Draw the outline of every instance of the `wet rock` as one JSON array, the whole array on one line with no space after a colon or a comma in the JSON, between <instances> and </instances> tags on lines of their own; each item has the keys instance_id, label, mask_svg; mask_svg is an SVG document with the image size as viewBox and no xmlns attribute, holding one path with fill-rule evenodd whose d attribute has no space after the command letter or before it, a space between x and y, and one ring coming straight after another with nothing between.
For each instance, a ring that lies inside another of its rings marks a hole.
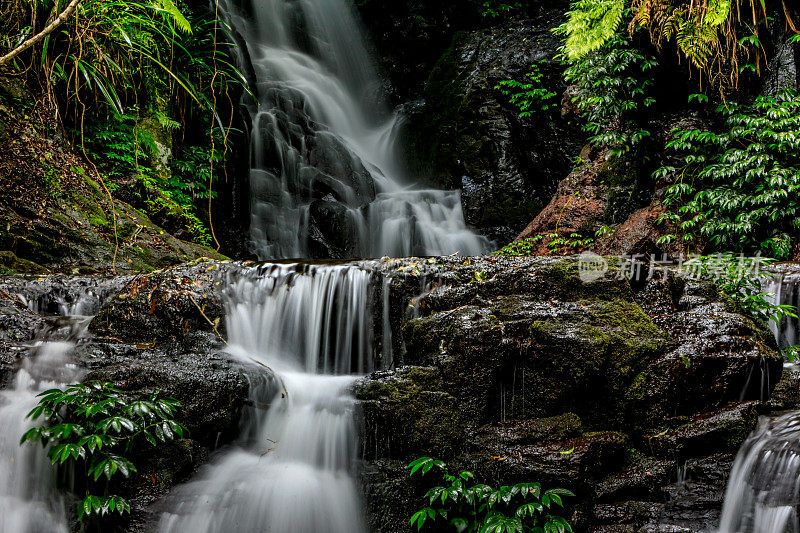
<instances>
[{"instance_id":1,"label":"wet rock","mask_svg":"<svg viewBox=\"0 0 800 533\"><path fill-rule=\"evenodd\" d=\"M705 455L710 450L723 450L735 452L756 427L760 413L765 411L765 405L755 401L734 404L700 416L674 430L643 436L646 440L646 448L654 454L661 457L688 457Z\"/></svg>"},{"instance_id":2,"label":"wet rock","mask_svg":"<svg viewBox=\"0 0 800 533\"><path fill-rule=\"evenodd\" d=\"M359 480L363 491L366 508L369 530L384 533L407 533L409 529L409 510L414 510L424 507L422 496L425 492L425 487L421 485L418 478L414 479L410 478L406 463L402 461L386 459L364 462L359 470Z\"/></svg>"},{"instance_id":3,"label":"wet rock","mask_svg":"<svg viewBox=\"0 0 800 533\"><path fill-rule=\"evenodd\" d=\"M363 448L365 457L405 458L415 453L426 453L447 458L459 449L465 432L465 419L456 398L444 391L439 371L435 368L415 367L404 367L396 371L376 373L355 385L355 395L361 406L363 431Z\"/></svg>"},{"instance_id":4,"label":"wet rock","mask_svg":"<svg viewBox=\"0 0 800 533\"><path fill-rule=\"evenodd\" d=\"M783 359L775 349L775 341L768 330L747 317L728 311L726 304L717 302L698 306L689 311L680 311L659 320L659 325L678 342L678 346L651 363L645 372L640 375L629 392L629 397L641 415L656 419L679 415L691 415L717 407L733 400L765 399L782 373Z\"/></svg>"},{"instance_id":5,"label":"wet rock","mask_svg":"<svg viewBox=\"0 0 800 533\"><path fill-rule=\"evenodd\" d=\"M784 369L781 379L776 385L770 398L770 405L779 410L800 409L800 370L795 366Z\"/></svg>"},{"instance_id":6,"label":"wet rock","mask_svg":"<svg viewBox=\"0 0 800 533\"><path fill-rule=\"evenodd\" d=\"M562 22L559 10L546 10L536 19L511 23L499 27L458 33L431 73L422 98L402 108L405 119L403 138L411 173L439 188L461 189L466 221L493 238L507 242L547 203L558 181L570 171L571 160L579 150L582 136L557 110L537 111L531 119L521 119L519 111L496 86L503 81L512 80L524 82L534 63L543 76L545 86L558 93L563 89L562 65L554 59L560 44L550 30Z\"/></svg>"},{"instance_id":7,"label":"wet rock","mask_svg":"<svg viewBox=\"0 0 800 533\"><path fill-rule=\"evenodd\" d=\"M732 403L741 399L758 399L773 386L780 360L768 331L737 311L732 302L711 283L692 281L668 271L640 281L620 276L622 266L611 259L608 272L592 283L581 280L575 259L490 257L469 260L441 258L432 262L411 260L384 263L396 275L390 287L392 294L420 294L420 282L432 288L414 299L413 313L402 315L402 360L436 369L436 392L455 398L467 435L460 447L447 450L452 468L473 470L483 482L501 484L534 480L576 491L574 524L576 531L712 531L718 520L727 473L735 450L766 407L760 402ZM381 458L390 456L379 448L367 451L374 475L399 480L399 473L381 472ZM428 449L408 447L394 458L409 460L422 455L436 455ZM770 378L761 380L761 361ZM407 517L419 506L406 508Z\"/></svg>"},{"instance_id":8,"label":"wet rock","mask_svg":"<svg viewBox=\"0 0 800 533\"><path fill-rule=\"evenodd\" d=\"M632 300L631 286L611 275L586 285L577 277L577 264L568 261L552 264L531 262L524 275L512 280L508 273L486 274L486 280L475 283L475 293L438 288L427 297L429 315L408 321L404 333L409 358L441 368L443 379L470 417L479 424L506 418L542 417L555 411L575 412L588 423L616 427L620 422L607 407L618 408L636 376L652 361L667 350L668 339ZM607 402L595 402L594 398L605 398ZM473 299L464 306L469 295Z\"/></svg>"},{"instance_id":9,"label":"wet rock","mask_svg":"<svg viewBox=\"0 0 800 533\"><path fill-rule=\"evenodd\" d=\"M655 458L643 455L639 453L624 468L610 474L598 482L594 488L593 497L597 502L610 503L647 498L653 501L662 501L665 496L664 486L676 481L677 469L675 461Z\"/></svg>"},{"instance_id":10,"label":"wet rock","mask_svg":"<svg viewBox=\"0 0 800 533\"><path fill-rule=\"evenodd\" d=\"M19 300L3 291L0 295L0 389L8 385L18 369L19 362L26 352L30 343L34 340L35 334L45 326L46 322L43 317L33 312Z\"/></svg>"},{"instance_id":11,"label":"wet rock","mask_svg":"<svg viewBox=\"0 0 800 533\"><path fill-rule=\"evenodd\" d=\"M79 359L88 372L83 381L111 381L127 392L146 395L158 390L180 401L183 407L178 418L190 429L192 439L211 449L237 436L242 410L249 402L250 379L263 379L259 371L233 363L229 358L217 353L222 345L212 337L207 341L209 349L196 353L183 353L177 350L165 351L139 348L134 345L95 343L82 350Z\"/></svg>"},{"instance_id":12,"label":"wet rock","mask_svg":"<svg viewBox=\"0 0 800 533\"><path fill-rule=\"evenodd\" d=\"M478 448L487 448L501 443L510 446L518 446L532 444L543 441L564 440L580 436L582 432L582 424L580 418L573 413L566 413L562 415L544 418L521 420L514 420L485 426L478 429L474 437L474 446Z\"/></svg>"},{"instance_id":13,"label":"wet rock","mask_svg":"<svg viewBox=\"0 0 800 533\"><path fill-rule=\"evenodd\" d=\"M193 341L192 333L198 331L215 333L221 340L224 334L223 319L224 310L220 295L220 286L225 278L225 272L239 268L233 263L200 261L192 264L131 278L120 291L97 315L91 323L90 330L95 336L123 343L131 343L143 346L154 346L172 342L186 343L186 349L190 349Z\"/></svg>"}]
</instances>

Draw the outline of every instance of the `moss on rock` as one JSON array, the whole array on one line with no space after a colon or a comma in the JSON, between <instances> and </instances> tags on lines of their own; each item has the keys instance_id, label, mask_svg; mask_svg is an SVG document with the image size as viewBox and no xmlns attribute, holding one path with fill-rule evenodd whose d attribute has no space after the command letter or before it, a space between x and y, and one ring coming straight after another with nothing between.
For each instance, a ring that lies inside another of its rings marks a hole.
<instances>
[{"instance_id":1,"label":"moss on rock","mask_svg":"<svg viewBox=\"0 0 800 533\"><path fill-rule=\"evenodd\" d=\"M435 368L415 367L406 367L370 380L361 382L355 389L355 394L362 407L364 429L365 447L368 456L372 456L378 449L394 458L404 458L416 455L431 455L444 458L452 457L459 449L464 436L465 420L456 398L444 391L439 371Z\"/></svg>"}]
</instances>

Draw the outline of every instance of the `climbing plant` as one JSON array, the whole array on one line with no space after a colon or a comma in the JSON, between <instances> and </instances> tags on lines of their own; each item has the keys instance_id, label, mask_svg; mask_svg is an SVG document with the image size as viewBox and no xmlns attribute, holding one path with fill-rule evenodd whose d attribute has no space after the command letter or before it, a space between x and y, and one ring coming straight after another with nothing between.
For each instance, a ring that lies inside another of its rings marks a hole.
<instances>
[{"instance_id":1,"label":"climbing plant","mask_svg":"<svg viewBox=\"0 0 800 533\"><path fill-rule=\"evenodd\" d=\"M643 140L650 136L650 132L643 124L645 120L645 110L656 104L651 92L654 82L651 74L658 64L655 58L645 53L633 44L627 36L616 34L600 48L584 56L571 60L564 74L567 82L576 85L577 91L574 100L584 120L584 129L591 135L590 142L597 146L608 147L610 156L620 156L638 147ZM560 31L566 31L563 26Z\"/></svg>"},{"instance_id":2,"label":"climbing plant","mask_svg":"<svg viewBox=\"0 0 800 533\"><path fill-rule=\"evenodd\" d=\"M719 133L702 129L675 130L667 148L678 156L679 165L661 167L653 176L658 179L674 176L675 182L667 191L665 202L670 211L660 218L673 223L679 231L660 238L662 244L680 238L687 244L701 250L707 241L715 250L762 254L784 260L790 255L793 237L800 229L800 94L792 90L786 90L773 97L761 96L751 105L729 104L718 109L726 125Z\"/></svg>"},{"instance_id":3,"label":"climbing plant","mask_svg":"<svg viewBox=\"0 0 800 533\"><path fill-rule=\"evenodd\" d=\"M157 447L168 441L184 437L186 428L174 419L180 406L179 402L155 392L144 400L124 393L109 383L94 382L69 386L65 389L52 389L39 394L39 403L27 416L33 420L41 419L44 423L27 431L21 438L21 443L41 443L47 450L47 455L53 465L64 472L68 469L76 476L76 485L83 493L77 510L79 519L84 522L114 513L122 515L131 511L129 502L112 491L118 478L128 478L138 471L129 458L146 444Z\"/></svg>"},{"instance_id":4,"label":"climbing plant","mask_svg":"<svg viewBox=\"0 0 800 533\"><path fill-rule=\"evenodd\" d=\"M495 88L499 90L509 98L510 103L519 109L521 118L527 118L540 111L548 111L556 107L558 94L545 86L543 82L545 78L540 68L547 60L543 60L536 64L532 65L525 81L508 80L500 82Z\"/></svg>"},{"instance_id":5,"label":"climbing plant","mask_svg":"<svg viewBox=\"0 0 800 533\"><path fill-rule=\"evenodd\" d=\"M412 476L418 473L423 476L434 470L445 484L432 487L424 497L428 505L415 513L409 523L418 530L446 525L457 532L504 533L563 533L573 531L565 518L550 513L558 507L563 507L562 496L574 496L573 492L563 489L543 490L540 483L523 483L497 488L475 482L475 475L465 470L456 475L452 475L443 461L428 457L422 457L407 465Z\"/></svg>"}]
</instances>

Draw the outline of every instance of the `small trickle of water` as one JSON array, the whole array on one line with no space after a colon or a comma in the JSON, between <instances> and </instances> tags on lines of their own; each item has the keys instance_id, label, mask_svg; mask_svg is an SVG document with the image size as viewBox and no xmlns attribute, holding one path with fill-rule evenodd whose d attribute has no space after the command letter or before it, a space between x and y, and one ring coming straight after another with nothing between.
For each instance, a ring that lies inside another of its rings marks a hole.
<instances>
[{"instance_id":1,"label":"small trickle of water","mask_svg":"<svg viewBox=\"0 0 800 533\"><path fill-rule=\"evenodd\" d=\"M791 306L800 310L800 271L797 267L791 268L784 267L776 272L774 276L762 280L763 289L769 295L768 299L774 304ZM800 344L800 320L794 317L784 316L778 324L770 320L770 327L776 337L781 348L786 348Z\"/></svg>"},{"instance_id":2,"label":"small trickle of water","mask_svg":"<svg viewBox=\"0 0 800 533\"><path fill-rule=\"evenodd\" d=\"M349 391L357 373L371 369L371 315L367 296L372 274L354 266L321 266L275 265L262 267L232 280L225 290L230 355L276 372L272 386L252 386L251 396L255 406L270 405L266 411L253 410L244 419L242 441L224 452L193 481L179 488L171 498L171 510L163 515L158 528L161 532L212 533L273 531L283 533L358 533L365 530L359 494L352 471L358 448L353 399Z\"/></svg>"}]
</instances>

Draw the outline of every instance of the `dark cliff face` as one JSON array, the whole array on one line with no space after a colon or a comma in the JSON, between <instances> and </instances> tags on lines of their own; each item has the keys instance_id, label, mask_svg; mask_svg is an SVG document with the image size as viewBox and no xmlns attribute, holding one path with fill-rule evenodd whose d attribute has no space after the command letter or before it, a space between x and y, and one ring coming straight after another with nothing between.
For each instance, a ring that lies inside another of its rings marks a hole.
<instances>
[{"instance_id":1,"label":"dark cliff face","mask_svg":"<svg viewBox=\"0 0 800 533\"><path fill-rule=\"evenodd\" d=\"M443 188L462 189L467 223L503 244L516 236L533 220L539 218L521 237L555 232L565 237L578 230L593 231L604 224L621 225L613 241L597 249L602 253L679 252L660 249L655 243L664 231L653 224L663 212L660 193L665 186L650 179L673 125L695 119L696 110L687 105L687 95L698 91L697 78L675 54L663 52L655 92L658 105L649 112L647 121L654 137L647 150L647 164L637 155L627 169L612 169L611 177L593 173L589 178L605 185L587 196L588 211L570 204L568 217L587 226L560 224L565 199L580 192L572 183L573 159L587 151L584 134L570 120L578 121L562 78L563 66L553 60L560 43L549 30L563 21L569 3L525 2L525 8L508 17L482 17L480 3L467 0L439 3L364 0L358 4L373 41L391 101L406 119L403 137L406 159L412 175L424 183ZM746 101L760 94L772 94L783 88L798 88L800 45L786 43L787 29L776 23L761 38L770 63L761 79L744 74L738 87L727 98ZM518 112L495 87L504 79L522 81L535 63L543 75L541 86L556 93L566 104L564 117L557 111L521 119ZM783 20L783 13L775 13L775 20Z\"/></svg>"}]
</instances>

